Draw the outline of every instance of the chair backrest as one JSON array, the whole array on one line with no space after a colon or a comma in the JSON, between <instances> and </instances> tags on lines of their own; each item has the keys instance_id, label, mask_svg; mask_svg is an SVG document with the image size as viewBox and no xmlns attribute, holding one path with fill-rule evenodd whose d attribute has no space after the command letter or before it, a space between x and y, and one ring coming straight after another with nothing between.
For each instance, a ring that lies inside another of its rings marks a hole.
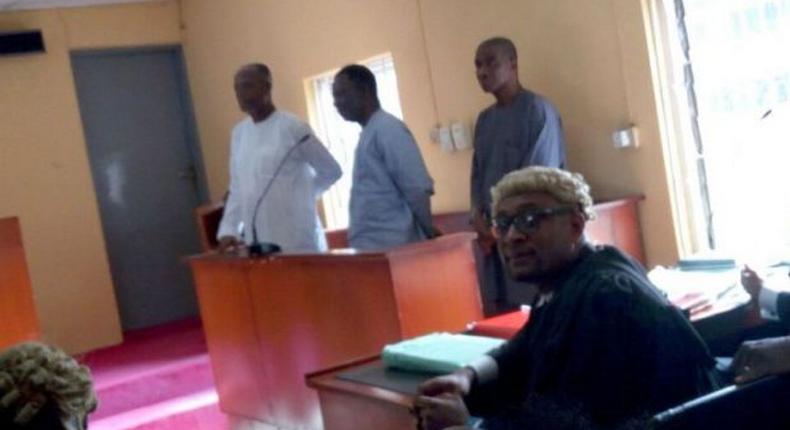
<instances>
[{"instance_id":1,"label":"chair backrest","mask_svg":"<svg viewBox=\"0 0 790 430\"><path fill-rule=\"evenodd\" d=\"M740 429L783 430L790 429L790 375L768 377L742 386L730 386L671 408L654 416L653 421L655 430L703 429L730 430Z\"/></svg>"}]
</instances>

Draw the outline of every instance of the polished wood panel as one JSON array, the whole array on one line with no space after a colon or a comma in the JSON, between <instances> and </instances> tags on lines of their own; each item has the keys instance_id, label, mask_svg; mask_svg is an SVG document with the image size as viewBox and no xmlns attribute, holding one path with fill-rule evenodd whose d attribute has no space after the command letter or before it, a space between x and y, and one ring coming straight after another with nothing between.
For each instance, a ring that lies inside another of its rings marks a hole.
<instances>
[{"instance_id":1,"label":"polished wood panel","mask_svg":"<svg viewBox=\"0 0 790 430\"><path fill-rule=\"evenodd\" d=\"M409 338L434 331L440 326L445 331L462 331L470 321L468 316L480 313L479 289L474 258L473 243L477 235L470 233L456 233L434 240L421 242L393 249L388 254L391 265L391 273L397 307L400 317L402 338ZM463 299L451 299L457 296Z\"/></svg>"},{"instance_id":2,"label":"polished wood panel","mask_svg":"<svg viewBox=\"0 0 790 430\"><path fill-rule=\"evenodd\" d=\"M589 240L597 243L613 245L631 256L644 265L646 261L638 215L638 203L645 198L639 196L614 199L602 199L593 206L597 216L595 220L588 222L585 230Z\"/></svg>"},{"instance_id":3,"label":"polished wood panel","mask_svg":"<svg viewBox=\"0 0 790 430\"><path fill-rule=\"evenodd\" d=\"M0 328L0 349L22 341L39 339L39 328L21 234L20 224L16 217L0 219Z\"/></svg>"},{"instance_id":4,"label":"polished wood panel","mask_svg":"<svg viewBox=\"0 0 790 430\"><path fill-rule=\"evenodd\" d=\"M203 251L217 250L218 242L216 237L224 211L224 202L220 201L200 206L195 209L195 216L198 228L199 237Z\"/></svg>"},{"instance_id":5,"label":"polished wood panel","mask_svg":"<svg viewBox=\"0 0 790 430\"><path fill-rule=\"evenodd\" d=\"M347 233L347 229L339 229L335 230L328 230L325 232L327 243L329 249L340 249L349 247L348 242Z\"/></svg>"},{"instance_id":6,"label":"polished wood panel","mask_svg":"<svg viewBox=\"0 0 790 430\"><path fill-rule=\"evenodd\" d=\"M317 395L304 385L304 374L357 357L377 354L385 344L433 331L460 331L471 321L482 318L472 250L473 234L460 233L383 252L360 253L340 252L325 254L280 255L257 259L220 255L207 255L190 258L222 410L230 414L254 419L284 429L321 429L321 418Z\"/></svg>"},{"instance_id":7,"label":"polished wood panel","mask_svg":"<svg viewBox=\"0 0 790 430\"><path fill-rule=\"evenodd\" d=\"M415 396L361 383L340 379L336 376L345 371L366 366L384 366L378 357L370 357L306 375L306 384L317 391L320 402L325 430L399 430L415 428L415 420L411 412L411 408Z\"/></svg>"},{"instance_id":8,"label":"polished wood panel","mask_svg":"<svg viewBox=\"0 0 790 430\"><path fill-rule=\"evenodd\" d=\"M202 319L212 363L220 405L223 411L232 414L257 416L267 414L271 407L264 401L266 392L260 379L249 376L259 374L264 363L263 354L258 345L258 335L256 329L256 317L250 304L251 296L248 283L248 270L241 265L225 264L215 264L193 261L192 266Z\"/></svg>"}]
</instances>

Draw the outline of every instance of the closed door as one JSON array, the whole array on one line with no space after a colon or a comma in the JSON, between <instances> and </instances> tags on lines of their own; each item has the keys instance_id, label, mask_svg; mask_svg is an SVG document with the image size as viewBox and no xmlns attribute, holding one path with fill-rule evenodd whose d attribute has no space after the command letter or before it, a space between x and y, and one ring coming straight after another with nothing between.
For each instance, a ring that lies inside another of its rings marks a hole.
<instances>
[{"instance_id":1,"label":"closed door","mask_svg":"<svg viewBox=\"0 0 790 430\"><path fill-rule=\"evenodd\" d=\"M205 187L180 47L118 51L80 52L71 57L92 172L115 290L124 330L146 327L198 314L190 273L181 258L200 251L193 211L205 195Z\"/></svg>"}]
</instances>

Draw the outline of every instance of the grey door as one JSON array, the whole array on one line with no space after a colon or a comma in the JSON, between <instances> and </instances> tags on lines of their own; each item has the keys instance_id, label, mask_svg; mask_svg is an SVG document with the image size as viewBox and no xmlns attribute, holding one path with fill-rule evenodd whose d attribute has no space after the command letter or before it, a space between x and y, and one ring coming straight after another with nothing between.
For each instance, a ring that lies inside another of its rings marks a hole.
<instances>
[{"instance_id":1,"label":"grey door","mask_svg":"<svg viewBox=\"0 0 790 430\"><path fill-rule=\"evenodd\" d=\"M206 194L188 89L180 47L159 49L76 52L71 57L92 172L114 285L124 329L142 328L197 314L196 300L188 267L181 260L184 256L198 252L199 248L193 211Z\"/></svg>"}]
</instances>

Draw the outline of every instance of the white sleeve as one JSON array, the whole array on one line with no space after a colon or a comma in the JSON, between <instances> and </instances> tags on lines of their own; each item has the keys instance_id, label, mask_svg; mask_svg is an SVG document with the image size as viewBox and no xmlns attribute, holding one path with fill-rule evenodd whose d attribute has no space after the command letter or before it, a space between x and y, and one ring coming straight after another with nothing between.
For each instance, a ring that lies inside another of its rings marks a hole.
<instances>
[{"instance_id":1,"label":"white sleeve","mask_svg":"<svg viewBox=\"0 0 790 430\"><path fill-rule=\"evenodd\" d=\"M237 167L238 147L240 144L240 138L235 128L231 137L229 164L230 180L228 197L225 203L223 216L218 229L217 235L217 239L226 236L231 236L240 239L238 233L238 227L241 220L241 206L240 193L238 189L240 184L239 172Z\"/></svg>"},{"instance_id":2,"label":"white sleeve","mask_svg":"<svg viewBox=\"0 0 790 430\"><path fill-rule=\"evenodd\" d=\"M760 290L759 299L759 303L761 308L773 314L777 314L777 309L778 293L770 288L762 287Z\"/></svg>"},{"instance_id":3,"label":"white sleeve","mask_svg":"<svg viewBox=\"0 0 790 430\"><path fill-rule=\"evenodd\" d=\"M341 167L320 140L310 132L308 140L301 144L300 150L304 158L315 172L314 186L317 198L341 177L342 173Z\"/></svg>"},{"instance_id":4,"label":"white sleeve","mask_svg":"<svg viewBox=\"0 0 790 430\"><path fill-rule=\"evenodd\" d=\"M470 363L466 366L470 368L475 372L476 382L478 384L483 384L497 379L498 375L498 365L495 359L488 355L484 355Z\"/></svg>"}]
</instances>

